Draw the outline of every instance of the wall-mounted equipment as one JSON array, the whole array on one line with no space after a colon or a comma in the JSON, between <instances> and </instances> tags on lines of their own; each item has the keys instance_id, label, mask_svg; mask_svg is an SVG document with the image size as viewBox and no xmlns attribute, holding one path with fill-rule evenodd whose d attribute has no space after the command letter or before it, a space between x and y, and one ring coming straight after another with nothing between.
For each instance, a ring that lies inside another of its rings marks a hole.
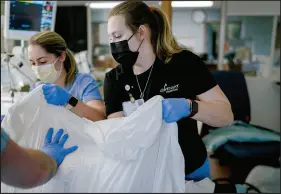
<instances>
[{"instance_id":1,"label":"wall-mounted equipment","mask_svg":"<svg viewBox=\"0 0 281 194\"><path fill-rule=\"evenodd\" d=\"M36 1L14 0L10 1L5 1L5 10L4 33L4 38L8 39L17 40L27 40L33 35L41 31L54 31L54 26L56 14L57 1Z\"/></svg>"}]
</instances>

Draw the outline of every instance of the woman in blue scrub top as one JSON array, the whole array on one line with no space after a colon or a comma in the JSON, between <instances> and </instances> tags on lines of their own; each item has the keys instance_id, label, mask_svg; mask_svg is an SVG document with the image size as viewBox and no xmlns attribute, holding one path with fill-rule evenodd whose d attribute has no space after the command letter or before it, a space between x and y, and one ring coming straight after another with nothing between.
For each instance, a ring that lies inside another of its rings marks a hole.
<instances>
[{"instance_id":1,"label":"woman in blue scrub top","mask_svg":"<svg viewBox=\"0 0 281 194\"><path fill-rule=\"evenodd\" d=\"M64 39L58 34L54 32L45 31L34 35L29 41L28 52L29 60L32 66L32 70L36 73L36 77L41 81L30 85L30 90L32 90L39 85L43 83L43 93L47 103L59 106L64 106L80 117L83 117L93 121L101 120L105 118L105 107L99 90L96 81L91 75L87 74L78 73L78 71L74 56L68 48Z\"/></svg>"}]
</instances>

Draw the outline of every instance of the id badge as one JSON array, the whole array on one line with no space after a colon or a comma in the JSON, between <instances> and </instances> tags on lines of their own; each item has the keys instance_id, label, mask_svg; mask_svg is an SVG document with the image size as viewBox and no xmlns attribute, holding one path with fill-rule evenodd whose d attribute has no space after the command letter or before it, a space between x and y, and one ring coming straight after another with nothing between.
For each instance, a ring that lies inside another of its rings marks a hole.
<instances>
[{"instance_id":1,"label":"id badge","mask_svg":"<svg viewBox=\"0 0 281 194\"><path fill-rule=\"evenodd\" d=\"M123 108L123 112L125 116L128 116L138 109L140 106L144 104L144 100L142 99L138 99L140 100L136 100L133 102L129 101L125 102L122 103Z\"/></svg>"}]
</instances>

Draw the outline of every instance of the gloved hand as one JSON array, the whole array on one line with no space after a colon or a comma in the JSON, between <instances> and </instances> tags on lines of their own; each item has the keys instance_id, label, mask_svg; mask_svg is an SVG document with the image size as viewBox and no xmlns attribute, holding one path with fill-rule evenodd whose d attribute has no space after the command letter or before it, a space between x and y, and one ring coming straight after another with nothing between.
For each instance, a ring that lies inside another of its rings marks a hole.
<instances>
[{"instance_id":1,"label":"gloved hand","mask_svg":"<svg viewBox=\"0 0 281 194\"><path fill-rule=\"evenodd\" d=\"M66 90L59 86L54 84L52 84L46 83L48 84L44 84L42 88L44 96L48 104L59 105L57 106L62 106L66 105L68 101L71 96Z\"/></svg>"},{"instance_id":2,"label":"gloved hand","mask_svg":"<svg viewBox=\"0 0 281 194\"><path fill-rule=\"evenodd\" d=\"M4 119L5 115L1 115L1 124L3 119Z\"/></svg>"},{"instance_id":3,"label":"gloved hand","mask_svg":"<svg viewBox=\"0 0 281 194\"><path fill-rule=\"evenodd\" d=\"M65 157L66 156L71 153L75 151L78 147L79 146L75 146L68 148L64 148L64 144L65 144L68 138L68 134L66 134L61 138L62 135L64 131L61 129L57 132L53 140L52 141L53 131L54 131L53 128L50 128L47 133L45 139L44 146L39 150L43 152L52 158L57 162L57 168L62 163Z\"/></svg>"},{"instance_id":4,"label":"gloved hand","mask_svg":"<svg viewBox=\"0 0 281 194\"><path fill-rule=\"evenodd\" d=\"M168 123L176 122L185 117L189 116L190 112L188 103L187 99L181 98L167 98L169 99L164 99L162 102L162 117L165 122Z\"/></svg>"}]
</instances>

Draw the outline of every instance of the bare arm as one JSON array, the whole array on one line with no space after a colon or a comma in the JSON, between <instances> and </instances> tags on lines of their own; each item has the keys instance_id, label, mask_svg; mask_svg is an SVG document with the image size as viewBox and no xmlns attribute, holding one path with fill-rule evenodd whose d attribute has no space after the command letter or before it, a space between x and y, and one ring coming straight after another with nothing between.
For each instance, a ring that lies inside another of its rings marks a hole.
<instances>
[{"instance_id":1,"label":"bare arm","mask_svg":"<svg viewBox=\"0 0 281 194\"><path fill-rule=\"evenodd\" d=\"M118 112L110 114L107 118L109 119L113 118L117 118L124 117L124 114L121 112Z\"/></svg>"},{"instance_id":2,"label":"bare arm","mask_svg":"<svg viewBox=\"0 0 281 194\"><path fill-rule=\"evenodd\" d=\"M80 101L79 101L75 107L71 109L72 112L81 117L82 117L86 118L95 122L95 121L104 120L105 118L105 106L103 102L99 100L91 100L90 102L84 103Z\"/></svg>"},{"instance_id":3,"label":"bare arm","mask_svg":"<svg viewBox=\"0 0 281 194\"><path fill-rule=\"evenodd\" d=\"M25 149L20 147L14 142L11 140L9 140L6 146L6 149L2 152L1 159L1 181L8 185L21 188L30 188L34 187L39 186L47 182L55 175L56 171L57 165L56 161L42 152L38 150Z\"/></svg>"},{"instance_id":4,"label":"bare arm","mask_svg":"<svg viewBox=\"0 0 281 194\"><path fill-rule=\"evenodd\" d=\"M192 117L194 119L202 122L214 127L221 127L223 126L232 124L234 118L231 107L230 103L218 85L204 93L197 96L199 100L200 101L196 101L198 104L198 113Z\"/></svg>"},{"instance_id":5,"label":"bare arm","mask_svg":"<svg viewBox=\"0 0 281 194\"><path fill-rule=\"evenodd\" d=\"M9 137L3 129L1 129L1 181L7 184L15 187L24 188L30 188L34 187L39 186L49 181L55 174L58 167L63 161L66 156L71 153L77 150L78 146L73 146L69 148L64 148L64 144L65 144L68 138L68 134L67 134L63 135L64 129L60 129L53 138L53 128L50 128L46 134L44 144L40 151L31 149L26 149L19 146L9 138Z\"/></svg>"}]
</instances>

